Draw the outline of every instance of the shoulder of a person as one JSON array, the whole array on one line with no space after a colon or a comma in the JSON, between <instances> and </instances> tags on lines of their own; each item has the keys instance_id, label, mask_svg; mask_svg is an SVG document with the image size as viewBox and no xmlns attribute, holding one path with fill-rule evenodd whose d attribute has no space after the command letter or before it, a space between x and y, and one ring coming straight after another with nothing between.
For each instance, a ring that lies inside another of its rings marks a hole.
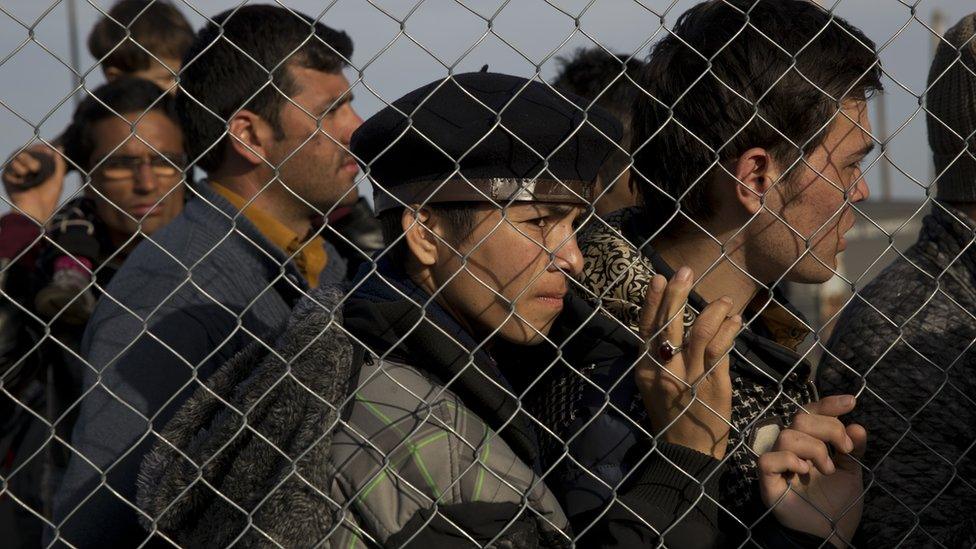
<instances>
[{"instance_id":1,"label":"shoulder of a person","mask_svg":"<svg viewBox=\"0 0 976 549\"><path fill-rule=\"evenodd\" d=\"M345 464L338 473L355 489L362 487L360 504L371 509L392 531L403 527L402 517L411 516L428 502L437 500L442 506L475 502L520 504L526 495L533 509L559 528L564 528L568 522L554 495L496 432L455 394L417 367L399 361L375 359L364 363L347 413L333 443L332 459L335 464ZM386 457L398 470L384 482L373 482L375 465ZM410 462L417 466L402 466Z\"/></svg>"},{"instance_id":2,"label":"shoulder of a person","mask_svg":"<svg viewBox=\"0 0 976 549\"><path fill-rule=\"evenodd\" d=\"M42 226L30 218L17 212L9 212L0 217L0 259L13 259L32 247L45 245L39 239L43 232Z\"/></svg>"},{"instance_id":3,"label":"shoulder of a person","mask_svg":"<svg viewBox=\"0 0 976 549\"><path fill-rule=\"evenodd\" d=\"M888 332L951 332L958 329L966 331L976 330L976 324L966 312L973 304L972 296L950 290L949 280L941 281L936 277L920 271L918 257L906 253L907 258L899 258L862 289L840 319L840 324L858 331L866 330Z\"/></svg>"},{"instance_id":4,"label":"shoulder of a person","mask_svg":"<svg viewBox=\"0 0 976 549\"><path fill-rule=\"evenodd\" d=\"M500 451L499 444L504 445L490 430L479 416L467 407L455 393L427 375L421 369L402 362L374 358L366 359L359 370L352 396L353 407L347 419L360 434L385 453L394 451L402 445L414 443L433 434L462 439L468 448L476 448L488 438L494 438L494 450L499 458L504 454L515 460L513 452L505 446L505 451ZM456 453L462 450L458 446L438 437L442 441L443 451ZM392 425L399 436L383 436L384 432L389 433Z\"/></svg>"},{"instance_id":5,"label":"shoulder of a person","mask_svg":"<svg viewBox=\"0 0 976 549\"><path fill-rule=\"evenodd\" d=\"M898 331L900 325L931 301L931 297L937 289L937 283L932 277L920 272L909 254L906 258L898 258L866 285L856 289L855 294L842 313L837 324L841 329L835 330L836 339L841 341L881 332Z\"/></svg>"}]
</instances>

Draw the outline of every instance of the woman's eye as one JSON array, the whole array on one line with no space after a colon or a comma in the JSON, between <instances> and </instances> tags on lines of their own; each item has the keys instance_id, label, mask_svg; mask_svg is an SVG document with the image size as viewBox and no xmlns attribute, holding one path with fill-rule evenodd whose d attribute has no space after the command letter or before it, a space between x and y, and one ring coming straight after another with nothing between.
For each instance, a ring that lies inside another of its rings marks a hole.
<instances>
[{"instance_id":1,"label":"woman's eye","mask_svg":"<svg viewBox=\"0 0 976 549\"><path fill-rule=\"evenodd\" d=\"M548 224L547 218L543 217L540 217L529 220L529 223L536 226L540 228L545 228Z\"/></svg>"}]
</instances>

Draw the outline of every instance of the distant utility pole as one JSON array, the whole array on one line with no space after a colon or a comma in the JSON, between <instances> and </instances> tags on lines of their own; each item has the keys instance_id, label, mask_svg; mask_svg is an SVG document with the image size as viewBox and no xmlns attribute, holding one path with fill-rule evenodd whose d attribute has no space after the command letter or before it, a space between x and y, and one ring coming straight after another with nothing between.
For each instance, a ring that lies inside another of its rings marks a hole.
<instances>
[{"instance_id":1,"label":"distant utility pole","mask_svg":"<svg viewBox=\"0 0 976 549\"><path fill-rule=\"evenodd\" d=\"M931 45L931 56L934 57L936 51L941 41L941 38L944 33L945 22L946 20L945 14L940 8L934 8L931 17L930 26L935 34L932 35L930 43Z\"/></svg>"},{"instance_id":2,"label":"distant utility pole","mask_svg":"<svg viewBox=\"0 0 976 549\"><path fill-rule=\"evenodd\" d=\"M934 59L935 55L945 31L946 17L944 12L937 8L932 11L930 26L934 33L931 38L930 43L930 53L929 60ZM936 176L934 163L930 154L928 160L929 182L931 186L930 193L931 197L935 195L935 180Z\"/></svg>"},{"instance_id":3,"label":"distant utility pole","mask_svg":"<svg viewBox=\"0 0 976 549\"><path fill-rule=\"evenodd\" d=\"M886 202L891 200L892 195L891 164L887 154L889 137L887 128L886 95L882 93L877 95L876 106L876 131L880 144L879 150L880 160L879 164L881 192L881 201Z\"/></svg>"},{"instance_id":4,"label":"distant utility pole","mask_svg":"<svg viewBox=\"0 0 976 549\"><path fill-rule=\"evenodd\" d=\"M66 6L68 30L69 61L72 69L72 88L75 89L81 83L80 68L80 56L78 38L78 26L76 5L74 0L66 0ZM80 95L73 92L73 99L76 107L80 101Z\"/></svg>"}]
</instances>

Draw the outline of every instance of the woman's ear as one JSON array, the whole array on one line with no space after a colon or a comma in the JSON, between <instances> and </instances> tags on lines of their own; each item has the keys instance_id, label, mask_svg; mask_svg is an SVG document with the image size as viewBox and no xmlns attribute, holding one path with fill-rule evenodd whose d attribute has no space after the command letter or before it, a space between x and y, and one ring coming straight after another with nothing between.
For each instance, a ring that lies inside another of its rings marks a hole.
<instances>
[{"instance_id":1,"label":"woman's ear","mask_svg":"<svg viewBox=\"0 0 976 549\"><path fill-rule=\"evenodd\" d=\"M736 198L742 206L751 216L762 210L765 195L770 191L780 175L777 170L770 154L766 149L755 147L743 152L735 162L731 172L737 182L735 193Z\"/></svg>"},{"instance_id":2,"label":"woman's ear","mask_svg":"<svg viewBox=\"0 0 976 549\"><path fill-rule=\"evenodd\" d=\"M436 264L438 260L438 254L437 237L429 226L432 220L430 211L417 203L404 208L401 220L404 236L404 240L414 258L421 266L430 267Z\"/></svg>"}]
</instances>

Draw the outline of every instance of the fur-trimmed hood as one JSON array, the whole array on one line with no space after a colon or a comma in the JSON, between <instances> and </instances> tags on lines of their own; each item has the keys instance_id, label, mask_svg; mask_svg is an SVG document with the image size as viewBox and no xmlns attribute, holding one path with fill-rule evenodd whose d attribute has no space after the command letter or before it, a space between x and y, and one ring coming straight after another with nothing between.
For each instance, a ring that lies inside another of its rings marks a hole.
<instances>
[{"instance_id":1,"label":"fur-trimmed hood","mask_svg":"<svg viewBox=\"0 0 976 549\"><path fill-rule=\"evenodd\" d=\"M191 546L227 546L240 536L244 546L271 544L262 533L285 545L311 545L324 536L332 526L331 511L314 494L329 483L321 464L330 448L331 434L352 374L354 347L341 327L341 312L337 307L342 294L335 288L317 289L297 304L286 328L274 343L273 351L257 341L218 369L170 421L143 462L138 479L138 506L156 520L143 519L144 527L175 535L174 541ZM304 509L303 513L284 512L296 506Z\"/></svg>"}]
</instances>

